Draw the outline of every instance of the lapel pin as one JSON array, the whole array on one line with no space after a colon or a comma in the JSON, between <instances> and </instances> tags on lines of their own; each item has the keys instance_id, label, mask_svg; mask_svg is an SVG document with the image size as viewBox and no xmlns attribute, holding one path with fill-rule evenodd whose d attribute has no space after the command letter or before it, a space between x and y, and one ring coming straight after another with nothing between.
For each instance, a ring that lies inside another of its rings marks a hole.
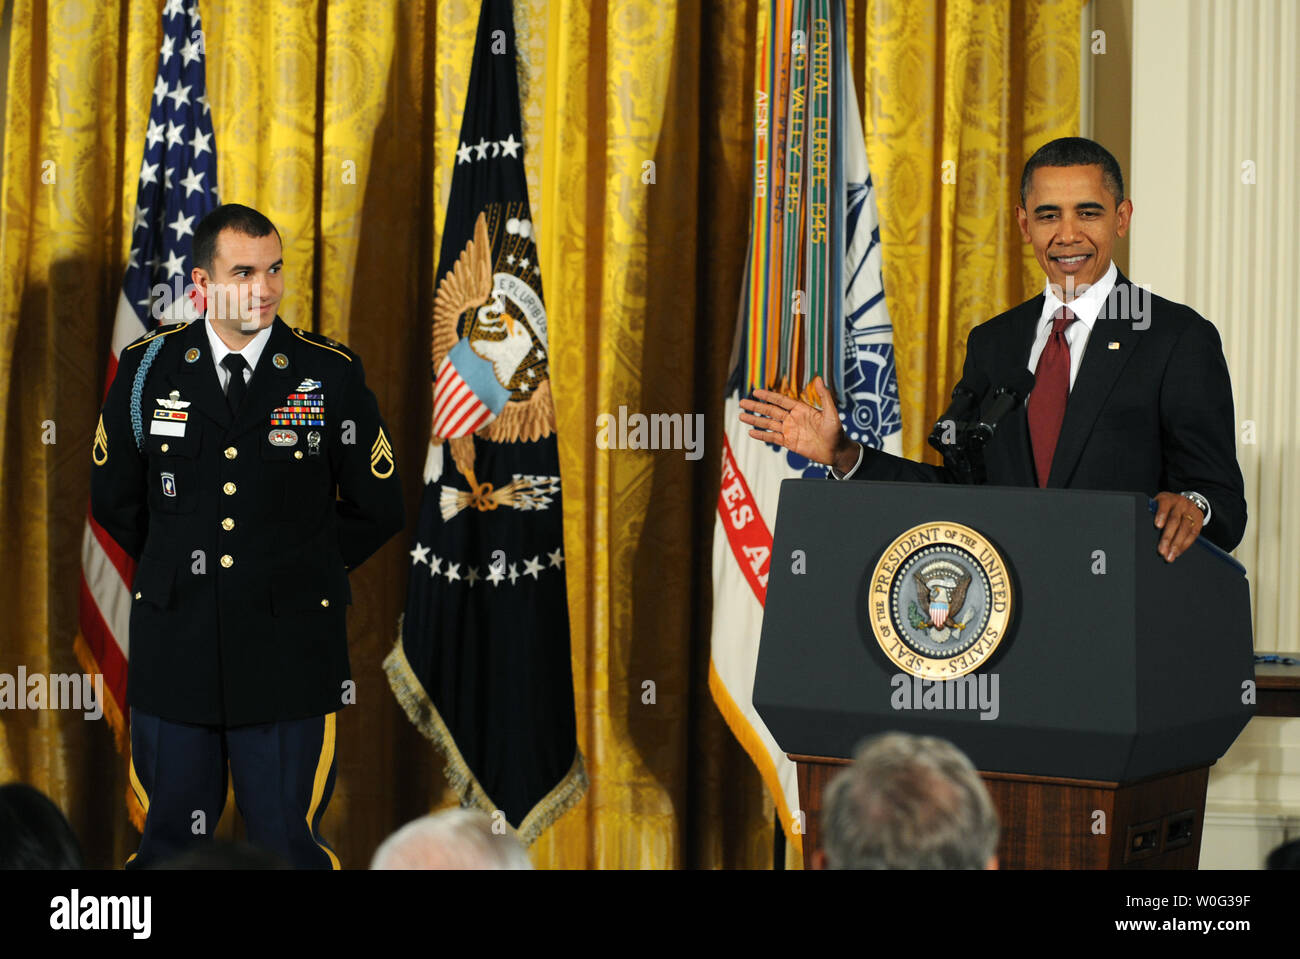
<instances>
[{"instance_id":1,"label":"lapel pin","mask_svg":"<svg viewBox=\"0 0 1300 959\"><path fill-rule=\"evenodd\" d=\"M279 370L283 370L287 368L288 364L288 359L284 353L276 353L272 358L273 365Z\"/></svg>"},{"instance_id":2,"label":"lapel pin","mask_svg":"<svg viewBox=\"0 0 1300 959\"><path fill-rule=\"evenodd\" d=\"M197 361L201 355L199 349L191 347L185 354L184 358L187 363L193 363Z\"/></svg>"},{"instance_id":3,"label":"lapel pin","mask_svg":"<svg viewBox=\"0 0 1300 959\"><path fill-rule=\"evenodd\" d=\"M1107 349L1114 351L1120 349L1120 343L1117 341L1109 341L1107 345Z\"/></svg>"}]
</instances>

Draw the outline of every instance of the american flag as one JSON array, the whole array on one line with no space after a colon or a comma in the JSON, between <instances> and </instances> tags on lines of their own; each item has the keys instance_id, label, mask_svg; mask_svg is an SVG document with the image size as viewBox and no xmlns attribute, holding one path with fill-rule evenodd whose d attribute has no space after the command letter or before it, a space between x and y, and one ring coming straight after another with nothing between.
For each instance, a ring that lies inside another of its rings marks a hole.
<instances>
[{"instance_id":1,"label":"american flag","mask_svg":"<svg viewBox=\"0 0 1300 959\"><path fill-rule=\"evenodd\" d=\"M192 319L198 314L186 293L192 267L191 246L195 225L217 205L216 158L210 104L206 95L204 38L197 0L187 6L180 0L168 0L162 12L163 32L140 172L130 251L115 318L104 395L113 381L122 348L161 323ZM135 564L89 514L83 538L78 655L87 671L103 673L110 701L105 705L120 748L125 748L127 727L125 706L130 596Z\"/></svg>"}]
</instances>

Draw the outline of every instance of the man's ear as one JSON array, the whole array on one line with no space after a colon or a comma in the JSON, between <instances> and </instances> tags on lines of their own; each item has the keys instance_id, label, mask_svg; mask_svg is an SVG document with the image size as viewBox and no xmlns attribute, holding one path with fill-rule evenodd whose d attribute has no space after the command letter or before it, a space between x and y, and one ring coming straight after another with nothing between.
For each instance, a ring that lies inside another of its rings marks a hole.
<instances>
[{"instance_id":1,"label":"man's ear","mask_svg":"<svg viewBox=\"0 0 1300 959\"><path fill-rule=\"evenodd\" d=\"M1028 216L1027 212L1023 206L1016 206L1016 213L1017 222L1024 242L1033 243L1027 228L1028 224Z\"/></svg>"},{"instance_id":2,"label":"man's ear","mask_svg":"<svg viewBox=\"0 0 1300 959\"><path fill-rule=\"evenodd\" d=\"M1127 198L1117 206L1117 223L1116 232L1117 236L1122 237L1126 235L1130 223L1133 210L1133 206L1131 200Z\"/></svg>"},{"instance_id":3,"label":"man's ear","mask_svg":"<svg viewBox=\"0 0 1300 959\"><path fill-rule=\"evenodd\" d=\"M195 311L199 317L206 317L209 295L209 287L211 280L206 270L196 266L191 270L191 288L189 292L189 296Z\"/></svg>"}]
</instances>

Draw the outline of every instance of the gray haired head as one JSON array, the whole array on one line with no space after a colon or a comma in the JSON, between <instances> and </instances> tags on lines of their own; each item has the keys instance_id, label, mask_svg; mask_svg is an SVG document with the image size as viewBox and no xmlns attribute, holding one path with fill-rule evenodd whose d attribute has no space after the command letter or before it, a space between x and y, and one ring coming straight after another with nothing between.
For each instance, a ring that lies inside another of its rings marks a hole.
<instances>
[{"instance_id":1,"label":"gray haired head","mask_svg":"<svg viewBox=\"0 0 1300 959\"><path fill-rule=\"evenodd\" d=\"M995 855L999 834L998 818L986 788L969 759L951 743L937 738L889 732L860 744L852 765L837 775L826 791L822 816L823 846L830 869L985 869Z\"/></svg>"},{"instance_id":2,"label":"gray haired head","mask_svg":"<svg viewBox=\"0 0 1300 959\"><path fill-rule=\"evenodd\" d=\"M370 866L371 870L470 870L528 870L533 868L525 848L511 832L493 832L493 820L481 811L457 808L430 814L407 824L388 837L376 851Z\"/></svg>"}]
</instances>

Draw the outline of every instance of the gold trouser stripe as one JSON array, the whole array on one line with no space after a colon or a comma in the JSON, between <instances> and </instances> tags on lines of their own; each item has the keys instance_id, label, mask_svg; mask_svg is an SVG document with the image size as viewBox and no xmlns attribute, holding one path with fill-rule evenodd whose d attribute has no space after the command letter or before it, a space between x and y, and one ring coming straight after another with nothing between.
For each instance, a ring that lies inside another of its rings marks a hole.
<instances>
[{"instance_id":1,"label":"gold trouser stripe","mask_svg":"<svg viewBox=\"0 0 1300 959\"><path fill-rule=\"evenodd\" d=\"M147 815L149 808L149 797L138 777L134 763L134 755L133 751L129 765L129 778L131 786L143 811Z\"/></svg>"},{"instance_id":2,"label":"gold trouser stripe","mask_svg":"<svg viewBox=\"0 0 1300 959\"><path fill-rule=\"evenodd\" d=\"M324 717L324 732L322 745L314 780L311 800L306 820L309 833L317 844L328 856L335 871L341 868L337 855L317 839L313 825L316 813L321 803L334 757L335 747L335 735L336 713L330 713Z\"/></svg>"},{"instance_id":3,"label":"gold trouser stripe","mask_svg":"<svg viewBox=\"0 0 1300 959\"><path fill-rule=\"evenodd\" d=\"M143 812L147 817L149 806L149 799L147 793L139 779L134 764L134 753L132 749L129 764L129 779L130 785ZM131 863L136 857L138 853L132 853L125 862Z\"/></svg>"}]
</instances>

